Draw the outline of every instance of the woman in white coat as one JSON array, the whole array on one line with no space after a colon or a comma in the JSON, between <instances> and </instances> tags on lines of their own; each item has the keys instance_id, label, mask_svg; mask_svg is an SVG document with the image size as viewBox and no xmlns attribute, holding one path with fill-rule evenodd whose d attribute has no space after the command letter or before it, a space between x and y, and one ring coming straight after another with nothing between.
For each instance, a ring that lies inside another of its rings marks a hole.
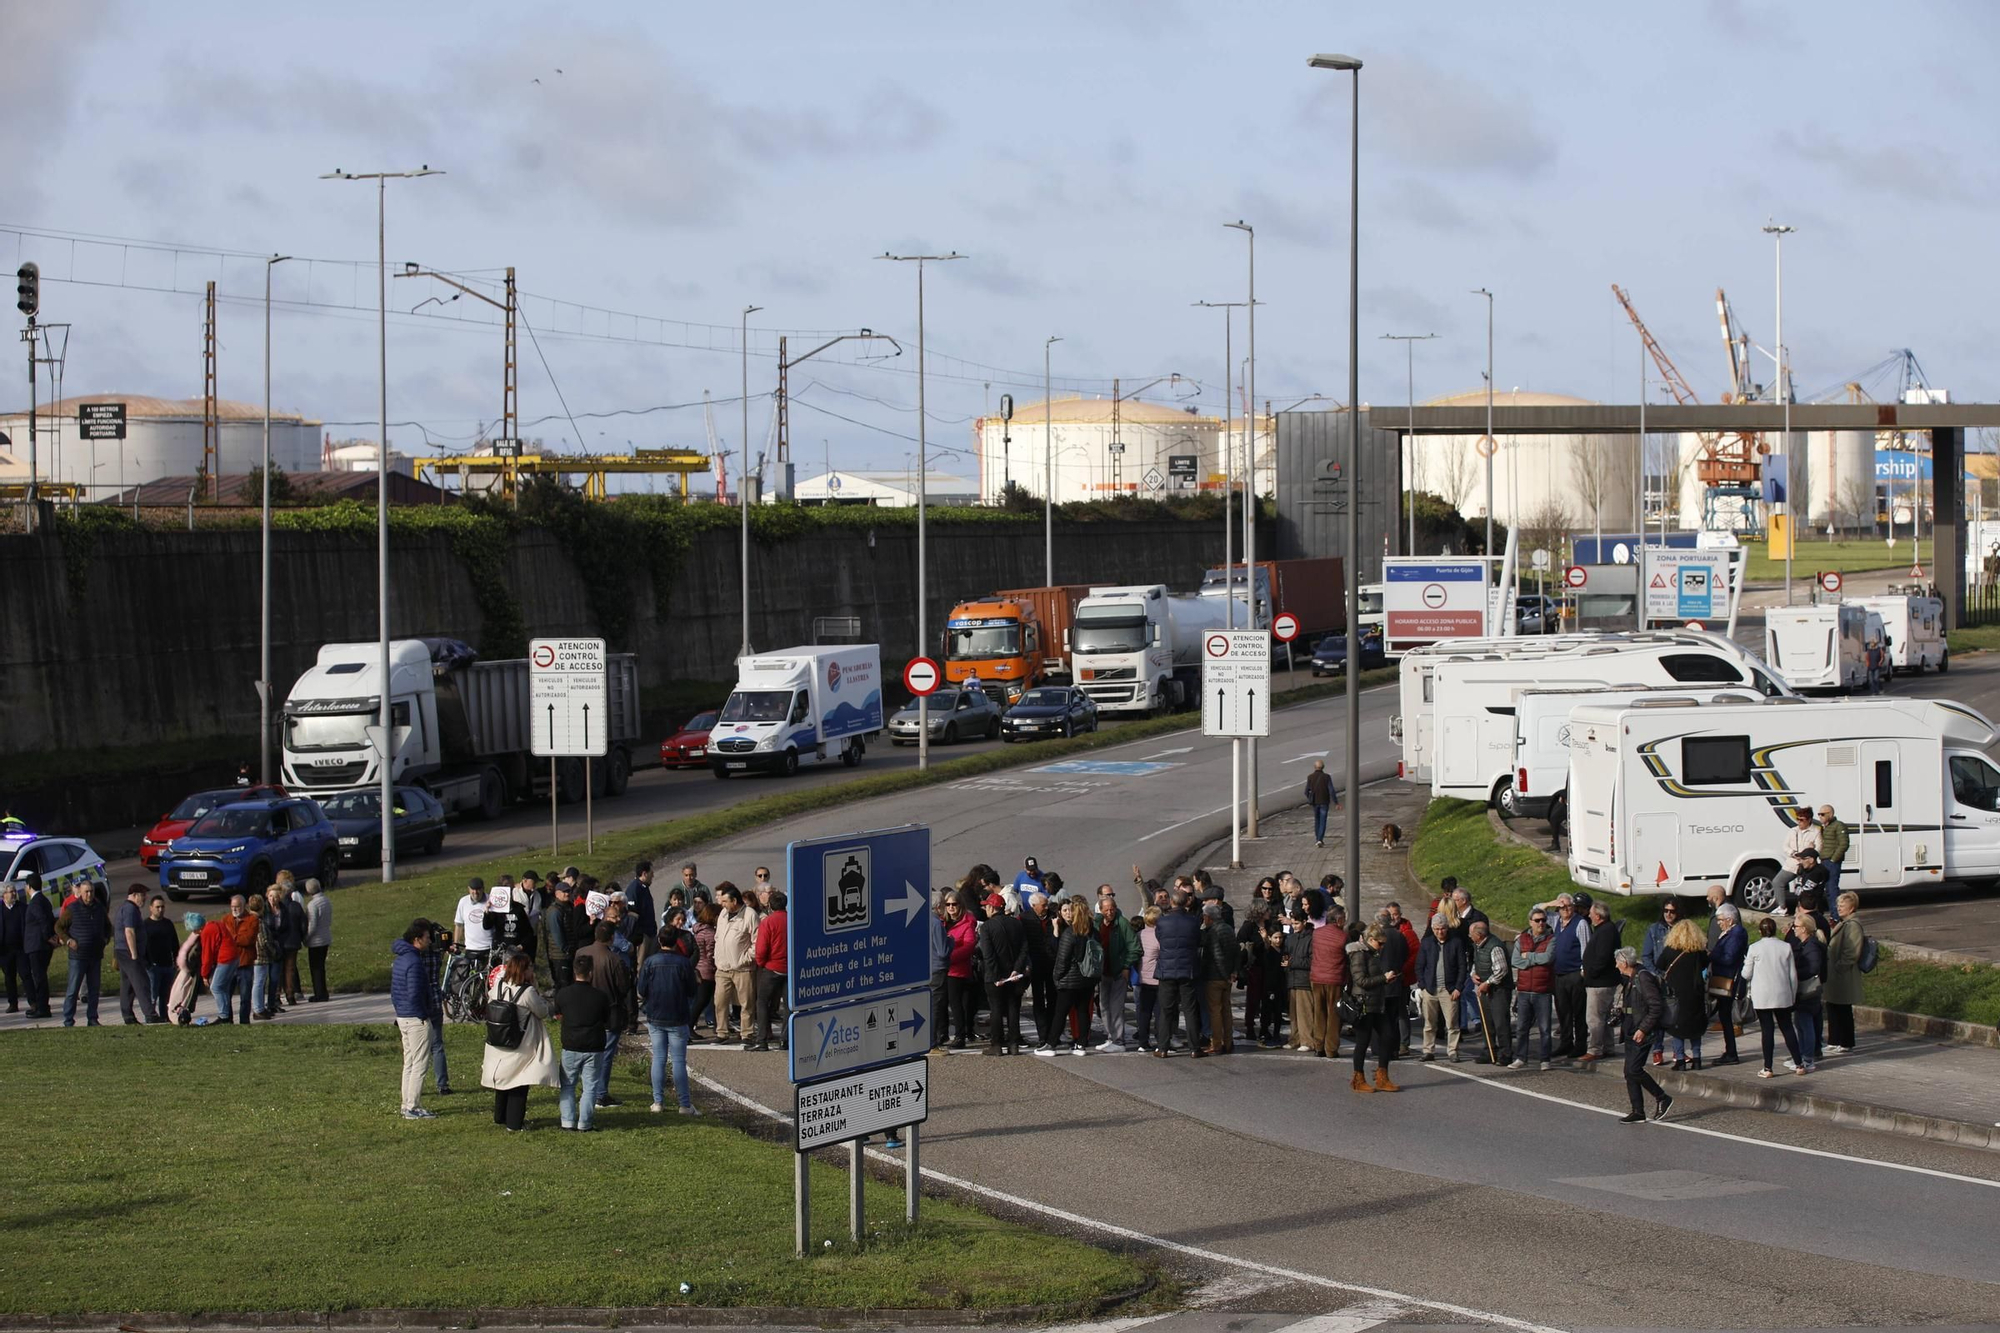
<instances>
[{"instance_id":1,"label":"woman in white coat","mask_svg":"<svg viewBox=\"0 0 2000 1333\"><path fill-rule=\"evenodd\" d=\"M489 994L488 1041L484 1049L481 1085L494 1090L494 1122L513 1133L523 1130L529 1089L537 1085L553 1087L558 1083L559 1064L545 1024L550 1015L549 1004L534 986L532 961L525 954L515 953L508 958ZM492 1044L496 1029L492 1001L513 1002L520 1017L520 1041L511 1049Z\"/></svg>"},{"instance_id":2,"label":"woman in white coat","mask_svg":"<svg viewBox=\"0 0 2000 1333\"><path fill-rule=\"evenodd\" d=\"M1791 947L1780 935L1775 920L1768 917L1758 923L1758 939L1749 948L1741 971L1741 981L1748 984L1750 998L1761 1028L1763 1064L1759 1077L1773 1078L1774 1027L1782 1032L1790 1058L1789 1066L1801 1074L1805 1073L1792 1017L1797 987L1796 967Z\"/></svg>"}]
</instances>

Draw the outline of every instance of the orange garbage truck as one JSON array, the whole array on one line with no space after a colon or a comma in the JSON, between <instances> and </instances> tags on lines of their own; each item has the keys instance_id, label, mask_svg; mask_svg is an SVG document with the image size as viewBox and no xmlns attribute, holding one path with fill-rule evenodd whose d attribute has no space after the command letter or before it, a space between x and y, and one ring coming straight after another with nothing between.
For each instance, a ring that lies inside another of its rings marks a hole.
<instances>
[{"instance_id":1,"label":"orange garbage truck","mask_svg":"<svg viewBox=\"0 0 2000 1333\"><path fill-rule=\"evenodd\" d=\"M1069 678L1065 640L1075 606L1088 594L1089 585L1067 585L1055 587L1005 590L955 605L946 620L942 649L945 680L951 686L976 678L984 692L1003 708L1017 701L1025 691L1051 678Z\"/></svg>"}]
</instances>

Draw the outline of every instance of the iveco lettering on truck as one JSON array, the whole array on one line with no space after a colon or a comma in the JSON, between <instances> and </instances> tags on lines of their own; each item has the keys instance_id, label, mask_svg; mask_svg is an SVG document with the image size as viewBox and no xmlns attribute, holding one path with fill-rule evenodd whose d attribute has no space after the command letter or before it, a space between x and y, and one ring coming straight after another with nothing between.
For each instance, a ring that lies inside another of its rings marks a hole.
<instances>
[{"instance_id":1,"label":"iveco lettering on truck","mask_svg":"<svg viewBox=\"0 0 2000 1333\"><path fill-rule=\"evenodd\" d=\"M867 741L882 731L884 723L879 647L872 645L800 646L739 659L737 683L725 703L710 734L709 766L718 779L757 770L794 775L802 763L840 762L853 767L863 758Z\"/></svg>"},{"instance_id":2,"label":"iveco lettering on truck","mask_svg":"<svg viewBox=\"0 0 2000 1333\"><path fill-rule=\"evenodd\" d=\"M1995 741L1993 722L1969 707L1951 701L1907 699L1806 700L1775 697L1745 704L1674 702L1574 708L1572 715L1570 873L1577 884L1610 894L1700 894L1720 884L1746 909L1772 912L1784 906L1776 882L1784 840L1797 810L1829 805L1852 830L1840 887L1863 890L2000 877L2000 771L1982 750Z\"/></svg>"},{"instance_id":3,"label":"iveco lettering on truck","mask_svg":"<svg viewBox=\"0 0 2000 1333\"><path fill-rule=\"evenodd\" d=\"M1247 604L1243 599L1170 594L1163 585L1095 588L1077 607L1070 643L1076 682L1102 712L1152 713L1191 705L1199 689L1201 640L1205 633L1224 628L1226 606L1235 606L1235 624L1247 627Z\"/></svg>"},{"instance_id":4,"label":"iveco lettering on truck","mask_svg":"<svg viewBox=\"0 0 2000 1333\"><path fill-rule=\"evenodd\" d=\"M479 661L471 647L453 639L394 640L390 645L393 781L424 787L451 813L470 811L494 819L508 802L547 794L550 764L531 758L528 664L525 659ZM378 723L382 685L378 642L323 645L314 664L294 685L283 706L282 782L294 794L321 794L379 785L381 776L370 728ZM589 783L594 794L618 796L627 786L640 718L636 657L612 653L607 660L610 743L605 757L590 764ZM583 800L586 767L582 759L563 759L554 766L557 795L564 803Z\"/></svg>"}]
</instances>

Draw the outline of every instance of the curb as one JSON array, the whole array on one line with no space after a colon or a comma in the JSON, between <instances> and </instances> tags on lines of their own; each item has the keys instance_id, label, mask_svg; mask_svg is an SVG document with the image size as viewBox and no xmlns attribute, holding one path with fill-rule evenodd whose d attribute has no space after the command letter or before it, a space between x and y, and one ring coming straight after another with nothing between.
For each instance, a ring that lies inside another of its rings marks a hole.
<instances>
[{"instance_id":1,"label":"curb","mask_svg":"<svg viewBox=\"0 0 2000 1333\"><path fill-rule=\"evenodd\" d=\"M2000 1027L1988 1026L1882 1009L1877 1007L1856 1005L1853 1010L1856 1021L1870 1028L1913 1035L1944 1042L2000 1049Z\"/></svg>"},{"instance_id":2,"label":"curb","mask_svg":"<svg viewBox=\"0 0 2000 1333\"><path fill-rule=\"evenodd\" d=\"M1836 1125L2000 1152L2000 1127L1886 1108L1807 1092L1792 1092L1773 1085L1752 1084L1691 1072L1674 1073L1666 1066L1652 1069L1652 1073L1669 1091L1735 1107L1821 1119ZM1622 1070L1570 1064L1567 1071L1593 1078L1616 1078L1622 1083Z\"/></svg>"}]
</instances>

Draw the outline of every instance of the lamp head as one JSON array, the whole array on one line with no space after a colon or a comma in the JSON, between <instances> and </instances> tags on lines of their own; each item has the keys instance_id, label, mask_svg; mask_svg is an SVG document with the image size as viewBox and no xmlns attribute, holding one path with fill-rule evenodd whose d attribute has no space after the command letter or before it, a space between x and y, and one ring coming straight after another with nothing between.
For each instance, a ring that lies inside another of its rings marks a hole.
<instances>
[{"instance_id":1,"label":"lamp head","mask_svg":"<svg viewBox=\"0 0 2000 1333\"><path fill-rule=\"evenodd\" d=\"M1357 58L1342 54L1318 54L1309 58L1309 67L1317 69L1326 69L1340 71L1360 71L1363 62Z\"/></svg>"}]
</instances>

